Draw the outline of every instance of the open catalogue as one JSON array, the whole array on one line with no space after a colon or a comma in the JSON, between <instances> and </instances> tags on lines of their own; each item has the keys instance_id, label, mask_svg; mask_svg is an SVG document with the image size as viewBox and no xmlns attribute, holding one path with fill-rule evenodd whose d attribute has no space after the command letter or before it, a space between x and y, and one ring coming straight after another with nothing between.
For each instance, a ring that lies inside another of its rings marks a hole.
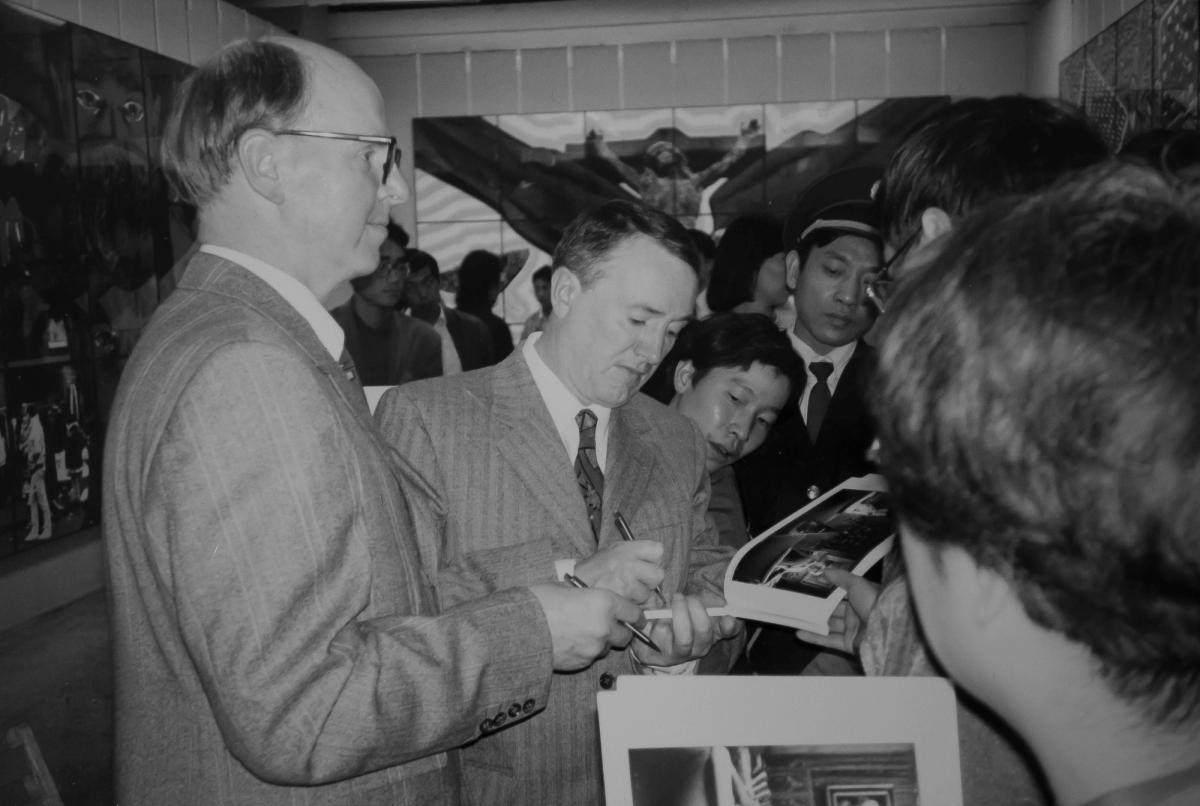
<instances>
[{"instance_id":1,"label":"open catalogue","mask_svg":"<svg viewBox=\"0 0 1200 806\"><path fill-rule=\"evenodd\" d=\"M741 618L777 624L827 635L829 618L846 593L826 579L823 572L830 567L843 568L860 575L886 555L895 541L895 527L884 479L876 474L848 479L746 543L732 558L723 584L727 607L720 610ZM646 611L646 618L668 617L670 611Z\"/></svg>"}]
</instances>

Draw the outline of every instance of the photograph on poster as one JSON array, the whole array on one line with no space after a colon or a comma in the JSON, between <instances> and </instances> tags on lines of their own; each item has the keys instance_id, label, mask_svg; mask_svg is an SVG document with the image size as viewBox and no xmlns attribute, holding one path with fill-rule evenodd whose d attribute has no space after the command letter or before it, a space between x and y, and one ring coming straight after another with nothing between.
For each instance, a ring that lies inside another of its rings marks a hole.
<instances>
[{"instance_id":1,"label":"photograph on poster","mask_svg":"<svg viewBox=\"0 0 1200 806\"><path fill-rule=\"evenodd\" d=\"M693 676L651 677L634 675L618 677L614 689L597 693L606 806L847 806L868 806L873 796L881 806L962 806L955 693L952 684L941 678L777 676Z\"/></svg>"},{"instance_id":2,"label":"photograph on poster","mask_svg":"<svg viewBox=\"0 0 1200 806\"><path fill-rule=\"evenodd\" d=\"M910 744L865 744L859 745L727 746L631 749L629 753L634 806L771 806L775 804L806 803L821 806L910 806L919 802L914 747Z\"/></svg>"}]
</instances>

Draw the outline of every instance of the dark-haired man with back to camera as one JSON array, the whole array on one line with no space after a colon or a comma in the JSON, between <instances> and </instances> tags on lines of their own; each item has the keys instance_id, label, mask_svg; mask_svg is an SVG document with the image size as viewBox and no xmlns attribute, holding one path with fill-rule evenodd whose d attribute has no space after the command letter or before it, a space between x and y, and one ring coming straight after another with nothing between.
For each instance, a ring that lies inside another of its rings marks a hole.
<instances>
[{"instance_id":1,"label":"dark-haired man with back to camera","mask_svg":"<svg viewBox=\"0 0 1200 806\"><path fill-rule=\"evenodd\" d=\"M399 225L389 222L388 235L380 247L379 263L374 273L350 279L353 294L350 300L330 312L345 334L345 348L354 362L363 386L389 386L442 375L441 339L433 327L395 309L403 297L408 270L403 242L408 238Z\"/></svg>"},{"instance_id":2,"label":"dark-haired man with back to camera","mask_svg":"<svg viewBox=\"0 0 1200 806\"><path fill-rule=\"evenodd\" d=\"M515 726L499 715L490 734L462 752L468 801L492 804L597 804L603 802L596 693L614 686L615 676L660 667L669 672L690 671L702 657L716 671L727 670L740 628L736 618L709 616L704 606L722 603L723 574L732 552L718 544L716 531L706 513L710 495L704 437L686 417L638 393L691 315L697 287L696 254L682 225L664 213L633 202L614 201L579 216L565 231L555 251L551 290L552 313L543 328L494 368L399 387L386 392L375 414L383 432L399 453L410 458L431 488L447 503L447 557L441 589L448 604L513 587L548 582L570 570L587 585L609 589L645 607L672 607L673 619L655 621L646 629L659 650L638 643L607 655L576 674L555 676L547 711ZM622 513L636 540L624 541L615 520ZM658 601L654 587L660 585L668 601Z\"/></svg>"},{"instance_id":3,"label":"dark-haired man with back to camera","mask_svg":"<svg viewBox=\"0 0 1200 806\"><path fill-rule=\"evenodd\" d=\"M897 149L886 168L882 190L881 213L885 242L885 269L868 280L867 288L885 323L892 312L891 292L919 274L963 217L1000 198L1033 194L1074 172L1106 158L1107 146L1081 115L1053 102L1018 95L985 99L964 99L945 107L918 124ZM897 676L942 674L932 661L910 604L907 580L902 574L880 589L866 580L834 569L828 572L829 579L850 591L835 613L828 637L802 631L799 636L810 643L858 654L867 675ZM1042 803L1050 802L1025 751L989 710L961 694L959 727L966 801L979 804Z\"/></svg>"},{"instance_id":4,"label":"dark-haired man with back to camera","mask_svg":"<svg viewBox=\"0 0 1200 806\"><path fill-rule=\"evenodd\" d=\"M348 57L302 40L280 39L230 44L196 69L180 86L165 135L166 162L181 193L198 205L200 246L174 292L156 311L124 369L110 418L103 473L103 521L111 584L115 682L115 800L125 806L206 804L456 804L460 797L456 747L482 735L481 726L499 711L524 721L546 706L554 670L579 669L632 635L616 619L638 619L639 608L613 593L548 584L516 586L442 610L437 579L443 506L380 437L342 347L343 333L319 302L335 285L375 268L390 208L408 195L377 87Z\"/></svg>"},{"instance_id":5,"label":"dark-haired man with back to camera","mask_svg":"<svg viewBox=\"0 0 1200 806\"><path fill-rule=\"evenodd\" d=\"M882 327L880 369L873 400L881 440L880 463L895 497L909 582L927 641L950 675L1010 723L1031 745L1061 806L1192 806L1200 802L1200 539L1200 377L1195 356L1200 352L1200 215L1196 204L1148 169L1105 166L1030 199L1001 202L961 221L932 263L898 289Z\"/></svg>"}]
</instances>

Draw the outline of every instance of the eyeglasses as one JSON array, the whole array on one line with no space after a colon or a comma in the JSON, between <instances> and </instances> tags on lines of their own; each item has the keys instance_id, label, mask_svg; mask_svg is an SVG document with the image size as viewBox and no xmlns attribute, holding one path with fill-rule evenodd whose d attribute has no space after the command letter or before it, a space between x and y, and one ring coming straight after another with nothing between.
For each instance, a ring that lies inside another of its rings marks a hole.
<instances>
[{"instance_id":1,"label":"eyeglasses","mask_svg":"<svg viewBox=\"0 0 1200 806\"><path fill-rule=\"evenodd\" d=\"M280 130L268 130L273 134L353 141L377 144L387 146L387 151L383 167L381 185L386 185L394 166L398 170L402 152L398 146L396 137L392 136L372 135L363 135L322 131L286 129Z\"/></svg>"},{"instance_id":2,"label":"eyeglasses","mask_svg":"<svg viewBox=\"0 0 1200 806\"><path fill-rule=\"evenodd\" d=\"M864 283L866 294L881 314L886 312L886 300L891 296L896 281L891 276L892 269L917 241L923 229L918 227L902 244L893 254L890 259L883 262L878 272L865 278Z\"/></svg>"}]
</instances>

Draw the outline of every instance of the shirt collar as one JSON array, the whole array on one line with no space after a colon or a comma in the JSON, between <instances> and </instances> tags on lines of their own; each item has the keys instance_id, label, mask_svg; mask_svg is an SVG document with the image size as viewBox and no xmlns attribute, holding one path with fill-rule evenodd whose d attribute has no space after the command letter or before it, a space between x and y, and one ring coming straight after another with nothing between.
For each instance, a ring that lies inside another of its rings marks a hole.
<instances>
[{"instance_id":1,"label":"shirt collar","mask_svg":"<svg viewBox=\"0 0 1200 806\"><path fill-rule=\"evenodd\" d=\"M340 360L344 345L345 335L341 328L311 291L297 279L277 268L257 258L229 248L205 243L198 250L235 263L246 269L270 286L302 316L312 328L321 343L336 361Z\"/></svg>"},{"instance_id":2,"label":"shirt collar","mask_svg":"<svg viewBox=\"0 0 1200 806\"><path fill-rule=\"evenodd\" d=\"M545 403L569 457L573 460L578 451L579 433L575 417L582 408L589 408L597 418L596 432L597 461L602 471L606 468L607 448L612 409L594 404L584 406L546 364L534 347L543 334L537 331L528 337L522 345L522 355L528 366L539 393Z\"/></svg>"}]
</instances>

